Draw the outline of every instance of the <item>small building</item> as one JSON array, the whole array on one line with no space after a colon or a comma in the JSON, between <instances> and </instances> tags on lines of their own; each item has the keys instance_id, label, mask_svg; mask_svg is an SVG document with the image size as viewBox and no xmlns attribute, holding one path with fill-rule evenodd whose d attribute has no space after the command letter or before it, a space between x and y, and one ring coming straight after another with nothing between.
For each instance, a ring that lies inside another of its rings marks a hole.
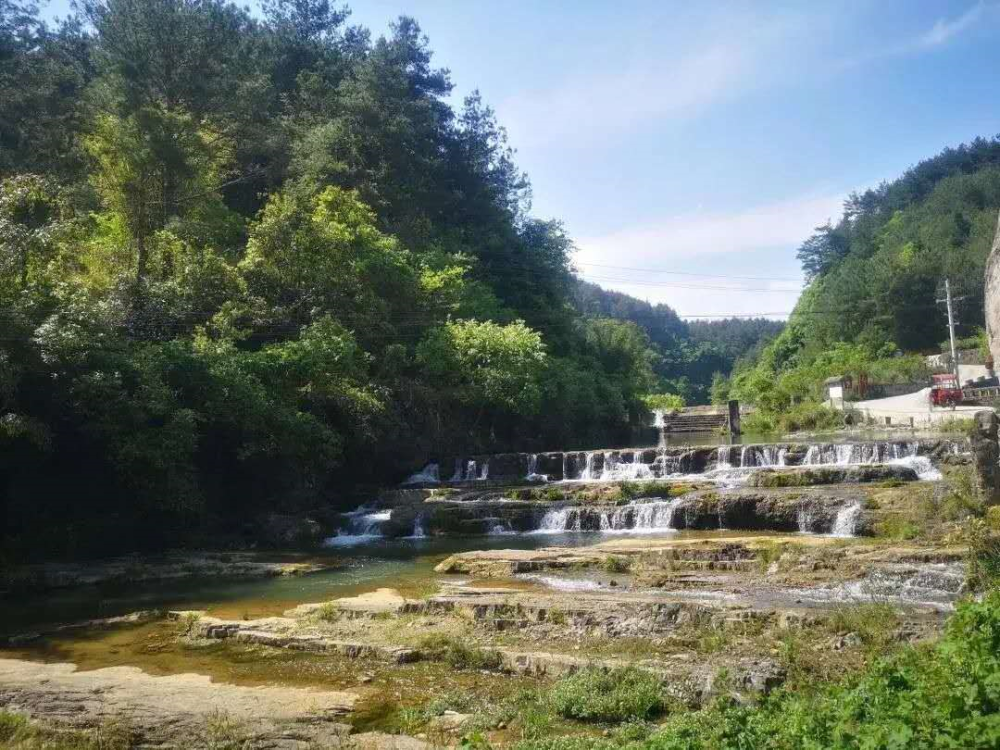
<instances>
[{"instance_id":1,"label":"small building","mask_svg":"<svg viewBox=\"0 0 1000 750\"><path fill-rule=\"evenodd\" d=\"M845 401L846 393L852 388L852 380L850 376L836 376L825 379L824 386L827 402L833 409L843 409Z\"/></svg>"}]
</instances>

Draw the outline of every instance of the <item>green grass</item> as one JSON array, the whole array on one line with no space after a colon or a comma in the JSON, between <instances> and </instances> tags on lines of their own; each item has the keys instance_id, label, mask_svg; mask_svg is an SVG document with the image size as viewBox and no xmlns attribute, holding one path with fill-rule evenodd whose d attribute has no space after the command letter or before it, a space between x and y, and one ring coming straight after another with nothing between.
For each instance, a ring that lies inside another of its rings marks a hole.
<instances>
[{"instance_id":1,"label":"green grass","mask_svg":"<svg viewBox=\"0 0 1000 750\"><path fill-rule=\"evenodd\" d=\"M245 724L224 713L218 712L211 715L207 722L204 738L206 750L256 750L259 746Z\"/></svg>"},{"instance_id":2,"label":"green grass","mask_svg":"<svg viewBox=\"0 0 1000 750\"><path fill-rule=\"evenodd\" d=\"M484 670L495 671L500 669L502 665L502 660L500 655L497 651L470 646L455 638L441 634L431 634L420 641L419 648L426 656L446 662L454 669L465 670Z\"/></svg>"},{"instance_id":3,"label":"green grass","mask_svg":"<svg viewBox=\"0 0 1000 750\"><path fill-rule=\"evenodd\" d=\"M135 746L136 738L133 731L125 721L113 718L104 721L92 729L84 730L59 729L28 721L24 716L8 711L0 710L0 747L10 750L130 750Z\"/></svg>"},{"instance_id":4,"label":"green grass","mask_svg":"<svg viewBox=\"0 0 1000 750\"><path fill-rule=\"evenodd\" d=\"M610 555L602 559L601 566L606 572L611 573L624 574L630 572L633 566L633 561L626 557Z\"/></svg>"},{"instance_id":5,"label":"green grass","mask_svg":"<svg viewBox=\"0 0 1000 750\"><path fill-rule=\"evenodd\" d=\"M952 434L960 434L971 438L976 432L976 423L974 418L965 418L953 417L938 422L935 426L935 431Z\"/></svg>"},{"instance_id":6,"label":"green grass","mask_svg":"<svg viewBox=\"0 0 1000 750\"><path fill-rule=\"evenodd\" d=\"M837 633L854 634L858 636L863 644L870 649L881 651L887 648L896 638L896 631L899 625L899 616L892 605L882 602L866 602L858 604L841 606L834 610L828 623L830 629Z\"/></svg>"},{"instance_id":7,"label":"green grass","mask_svg":"<svg viewBox=\"0 0 1000 750\"><path fill-rule=\"evenodd\" d=\"M974 519L966 523L962 531L962 537L969 547L968 560L968 583L973 590L984 591L1000 588L1000 535L989 523L995 514L990 513L987 519Z\"/></svg>"},{"instance_id":8,"label":"green grass","mask_svg":"<svg viewBox=\"0 0 1000 750\"><path fill-rule=\"evenodd\" d=\"M657 728L630 736L557 736L551 734L530 738L516 745L517 750L607 750L624 747L634 750L904 750L994 750L1000 746L1000 591L994 589L981 600L960 602L940 642L903 648L887 656L873 660L858 674L805 686L795 691L780 689L756 702L738 702L725 696L700 710L671 713ZM591 694L598 700L615 685L592 683L577 690L581 706ZM794 649L809 649L815 644L795 642ZM868 621L878 610L868 609L860 618ZM855 626L859 615L855 613L846 617Z\"/></svg>"},{"instance_id":9,"label":"green grass","mask_svg":"<svg viewBox=\"0 0 1000 750\"><path fill-rule=\"evenodd\" d=\"M555 713L563 717L591 722L620 722L647 719L661 712L664 706L661 680L653 674L633 668L610 670L587 668L557 682L549 692L549 700Z\"/></svg>"},{"instance_id":10,"label":"green grass","mask_svg":"<svg viewBox=\"0 0 1000 750\"><path fill-rule=\"evenodd\" d=\"M767 572L771 565L779 560L784 551L783 546L772 542L763 544L758 548L754 550L755 557L759 571L763 574Z\"/></svg>"}]
</instances>

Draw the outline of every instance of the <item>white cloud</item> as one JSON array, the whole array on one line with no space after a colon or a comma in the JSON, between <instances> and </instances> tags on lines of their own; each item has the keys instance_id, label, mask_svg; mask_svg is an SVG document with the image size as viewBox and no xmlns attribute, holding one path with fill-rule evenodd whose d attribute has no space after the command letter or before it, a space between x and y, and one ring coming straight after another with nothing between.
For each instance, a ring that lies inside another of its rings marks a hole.
<instances>
[{"instance_id":1,"label":"white cloud","mask_svg":"<svg viewBox=\"0 0 1000 750\"><path fill-rule=\"evenodd\" d=\"M732 212L702 212L683 214L645 225L630 227L600 236L579 238L575 258L581 276L602 286L656 302L668 303L683 315L711 315L760 313L774 316L791 310L799 294L798 282L783 280L797 275L789 271L787 259L816 226L840 217L844 195L813 195ZM676 271L757 278L736 279L662 274L655 271ZM741 264L739 271L731 268L735 261Z\"/></svg>"},{"instance_id":2,"label":"white cloud","mask_svg":"<svg viewBox=\"0 0 1000 750\"><path fill-rule=\"evenodd\" d=\"M619 134L639 124L666 117L689 118L694 117L745 83L753 66L749 51L738 44L718 44L657 66L635 65L619 72L572 80L555 89L530 92L500 104L497 109L519 147L527 148L554 143L580 145Z\"/></svg>"},{"instance_id":3,"label":"white cloud","mask_svg":"<svg viewBox=\"0 0 1000 750\"><path fill-rule=\"evenodd\" d=\"M978 23L985 23L991 14L995 16L999 6L980 1L955 18L939 18L932 27L924 32L893 44L888 44L873 51L843 60L835 67L839 71L859 67L877 60L917 54L941 47L970 30Z\"/></svg>"},{"instance_id":4,"label":"white cloud","mask_svg":"<svg viewBox=\"0 0 1000 750\"><path fill-rule=\"evenodd\" d=\"M622 43L611 42L596 50L587 64L572 69L572 76L544 88L527 89L495 106L518 148L529 149L545 146L584 146L643 127L661 125L663 120L686 121L727 100L741 96L789 75L793 67L786 62L794 58L802 65L801 43L808 19L804 14L785 13L768 16L757 6L748 6L750 10L718 9L673 25L650 19L648 26L635 29L636 39ZM652 31L655 43L648 43Z\"/></svg>"},{"instance_id":5,"label":"white cloud","mask_svg":"<svg viewBox=\"0 0 1000 750\"><path fill-rule=\"evenodd\" d=\"M978 2L964 13L952 20L944 19L937 20L933 27L916 40L915 46L927 48L942 45L969 28L982 17L987 9L986 3Z\"/></svg>"},{"instance_id":6,"label":"white cloud","mask_svg":"<svg viewBox=\"0 0 1000 750\"><path fill-rule=\"evenodd\" d=\"M702 212L677 215L654 223L624 229L604 236L580 239L577 243L580 249L576 259L580 262L603 262L617 265L664 266L673 261L713 254L771 248L792 244L796 245L808 236L816 226L839 217L844 196L839 194L834 196L809 197L774 203L734 212Z\"/></svg>"}]
</instances>

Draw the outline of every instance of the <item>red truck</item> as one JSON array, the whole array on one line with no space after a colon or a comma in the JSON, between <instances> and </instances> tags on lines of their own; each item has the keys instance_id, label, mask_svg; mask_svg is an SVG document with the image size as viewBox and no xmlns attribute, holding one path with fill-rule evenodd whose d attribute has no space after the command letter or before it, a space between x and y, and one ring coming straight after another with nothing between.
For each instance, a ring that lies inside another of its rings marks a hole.
<instances>
[{"instance_id":1,"label":"red truck","mask_svg":"<svg viewBox=\"0 0 1000 750\"><path fill-rule=\"evenodd\" d=\"M963 397L962 390L955 374L946 373L948 374L936 374L932 376L933 382L930 395L931 403L935 406L955 406L961 404Z\"/></svg>"}]
</instances>

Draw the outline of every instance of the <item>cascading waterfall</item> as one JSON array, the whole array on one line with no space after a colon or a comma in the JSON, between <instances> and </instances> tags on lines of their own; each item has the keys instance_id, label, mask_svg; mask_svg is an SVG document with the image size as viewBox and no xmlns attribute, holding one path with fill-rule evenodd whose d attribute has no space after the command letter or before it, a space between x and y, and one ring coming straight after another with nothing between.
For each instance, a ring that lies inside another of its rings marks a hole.
<instances>
[{"instance_id":1,"label":"cascading waterfall","mask_svg":"<svg viewBox=\"0 0 1000 750\"><path fill-rule=\"evenodd\" d=\"M877 464L881 463L903 465L914 469L920 479L929 480L941 479L941 474L926 456L918 456L919 444L915 442L904 443L884 441L886 442L846 444L819 444L809 446L802 464L810 466L843 466L861 464Z\"/></svg>"},{"instance_id":2,"label":"cascading waterfall","mask_svg":"<svg viewBox=\"0 0 1000 750\"><path fill-rule=\"evenodd\" d=\"M658 430L658 442L657 447L662 450L666 448L667 443L666 424L664 412L661 410L653 410L654 420L653 426Z\"/></svg>"},{"instance_id":3,"label":"cascading waterfall","mask_svg":"<svg viewBox=\"0 0 1000 750\"><path fill-rule=\"evenodd\" d=\"M537 472L537 462L538 458L537 454L530 454L528 460L528 468L526 478L529 481L539 481L548 482L548 476Z\"/></svg>"},{"instance_id":4,"label":"cascading waterfall","mask_svg":"<svg viewBox=\"0 0 1000 750\"><path fill-rule=\"evenodd\" d=\"M439 467L438 463L429 463L418 472L407 478L403 483L405 485L415 484L434 483L440 482Z\"/></svg>"},{"instance_id":5,"label":"cascading waterfall","mask_svg":"<svg viewBox=\"0 0 1000 750\"><path fill-rule=\"evenodd\" d=\"M382 523L390 520L391 510L373 511L370 507L362 506L353 511L342 514L347 520L346 528L334 536L323 541L326 546L351 546L364 543L382 538L381 527Z\"/></svg>"},{"instance_id":6,"label":"cascading waterfall","mask_svg":"<svg viewBox=\"0 0 1000 750\"><path fill-rule=\"evenodd\" d=\"M725 486L741 484L750 469L795 466L843 466L870 464L897 464L913 468L920 479L933 480L941 476L928 457L919 455L921 445L917 442L884 441L852 443L821 443L797 446L788 444L724 445L713 448L703 472L707 479L718 482ZM663 446L654 448L561 453L562 481L630 481L682 476L704 461L705 453L696 448L686 453L682 450ZM492 478L489 458L471 459L465 457L456 459L449 482L481 482ZM409 477L403 485L434 484L442 481L437 463L429 463L420 471ZM526 454L522 458L526 472L521 478L533 481L550 481L548 476L538 473L539 454ZM511 465L509 457L497 465L497 480L510 479L507 467ZM951 445L953 451L960 449L956 445Z\"/></svg>"},{"instance_id":7,"label":"cascading waterfall","mask_svg":"<svg viewBox=\"0 0 1000 750\"><path fill-rule=\"evenodd\" d=\"M878 443L834 444L824 444L810 445L803 462L804 465L842 465L883 463L916 457L920 446L916 443L880 442Z\"/></svg>"},{"instance_id":8,"label":"cascading waterfall","mask_svg":"<svg viewBox=\"0 0 1000 750\"><path fill-rule=\"evenodd\" d=\"M719 446L717 453L716 470L727 470L733 468L731 462L731 450L729 446Z\"/></svg>"},{"instance_id":9,"label":"cascading waterfall","mask_svg":"<svg viewBox=\"0 0 1000 750\"><path fill-rule=\"evenodd\" d=\"M620 459L616 461L613 453L605 453L602 472L599 480L606 481L637 480L654 478L652 465L642 463L642 451L634 451L631 455L632 460L628 462Z\"/></svg>"},{"instance_id":10,"label":"cascading waterfall","mask_svg":"<svg viewBox=\"0 0 1000 750\"><path fill-rule=\"evenodd\" d=\"M417 514L415 519L413 532L409 538L414 539L422 539L427 537L424 525L425 521L425 516L422 512Z\"/></svg>"},{"instance_id":11,"label":"cascading waterfall","mask_svg":"<svg viewBox=\"0 0 1000 750\"><path fill-rule=\"evenodd\" d=\"M838 510L831 533L832 536L841 537L851 537L855 536L857 524L862 508L860 503L855 502L847 505Z\"/></svg>"},{"instance_id":12,"label":"cascading waterfall","mask_svg":"<svg viewBox=\"0 0 1000 750\"><path fill-rule=\"evenodd\" d=\"M798 529L800 533L811 533L813 522L813 513L808 509L804 507L799 509L797 517Z\"/></svg>"},{"instance_id":13,"label":"cascading waterfall","mask_svg":"<svg viewBox=\"0 0 1000 750\"><path fill-rule=\"evenodd\" d=\"M489 529L488 534L491 536L503 535L504 536L517 534L517 532L512 529L501 520L497 520Z\"/></svg>"},{"instance_id":14,"label":"cascading waterfall","mask_svg":"<svg viewBox=\"0 0 1000 750\"><path fill-rule=\"evenodd\" d=\"M481 464L475 460L470 459L464 462L460 459L455 459L455 468L450 480L451 482L474 481L483 481L489 478L489 461L485 460Z\"/></svg>"},{"instance_id":15,"label":"cascading waterfall","mask_svg":"<svg viewBox=\"0 0 1000 750\"><path fill-rule=\"evenodd\" d=\"M538 528L534 533L558 533L592 531L604 533L653 533L671 531L675 504L668 501L654 501L627 505L609 509L597 509L574 507L563 508L547 511L542 518Z\"/></svg>"},{"instance_id":16,"label":"cascading waterfall","mask_svg":"<svg viewBox=\"0 0 1000 750\"><path fill-rule=\"evenodd\" d=\"M568 531L579 531L579 515L574 508L562 508L559 509L547 511L541 520L539 527L535 533L562 533ZM575 528L570 524L571 518L575 518L576 526Z\"/></svg>"}]
</instances>

